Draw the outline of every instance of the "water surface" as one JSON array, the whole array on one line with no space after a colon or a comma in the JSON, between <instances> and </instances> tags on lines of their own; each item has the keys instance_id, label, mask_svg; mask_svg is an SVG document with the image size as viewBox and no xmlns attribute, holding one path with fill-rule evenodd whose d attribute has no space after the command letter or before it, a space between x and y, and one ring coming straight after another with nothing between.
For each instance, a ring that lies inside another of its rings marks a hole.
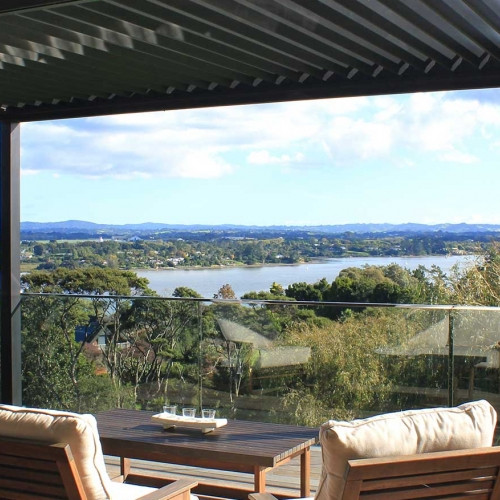
<instances>
[{"instance_id":1,"label":"water surface","mask_svg":"<svg viewBox=\"0 0 500 500\"><path fill-rule=\"evenodd\" d=\"M411 270L415 269L420 265L430 268L433 264L439 266L443 272L448 273L453 265L473 262L473 257L455 256L424 256L422 257L358 257L327 259L306 264L266 266L260 267L227 267L211 269L183 269L179 268L171 270L138 270L137 274L148 279L152 289L163 296L171 296L176 287L182 286L192 288L205 298L212 298L223 285L230 284L237 297L251 291L268 291L273 282L277 282L285 288L292 283L299 282L313 283L325 277L329 283L336 278L341 270L350 267L362 267L366 265L374 265L383 266L394 263Z\"/></svg>"}]
</instances>

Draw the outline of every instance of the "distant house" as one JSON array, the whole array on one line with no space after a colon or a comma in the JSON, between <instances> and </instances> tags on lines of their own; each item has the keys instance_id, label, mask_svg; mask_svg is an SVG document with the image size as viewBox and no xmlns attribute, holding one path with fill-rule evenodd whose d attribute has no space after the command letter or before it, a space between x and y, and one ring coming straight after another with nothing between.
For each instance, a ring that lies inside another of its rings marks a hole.
<instances>
[{"instance_id":1,"label":"distant house","mask_svg":"<svg viewBox=\"0 0 500 500\"><path fill-rule=\"evenodd\" d=\"M181 263L185 260L183 257L176 257L172 258L168 258L166 259L167 261L175 266Z\"/></svg>"},{"instance_id":2,"label":"distant house","mask_svg":"<svg viewBox=\"0 0 500 500\"><path fill-rule=\"evenodd\" d=\"M75 328L75 340L78 342L82 342L91 343L95 342L99 345L106 345L106 339L112 334L107 327L94 320L85 325L80 325Z\"/></svg>"}]
</instances>

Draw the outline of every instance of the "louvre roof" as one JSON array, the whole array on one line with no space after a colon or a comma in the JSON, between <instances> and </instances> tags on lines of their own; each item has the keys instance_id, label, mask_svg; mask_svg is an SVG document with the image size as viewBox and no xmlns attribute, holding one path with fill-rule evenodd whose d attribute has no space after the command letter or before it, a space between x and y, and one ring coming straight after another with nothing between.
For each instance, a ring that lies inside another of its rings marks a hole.
<instances>
[{"instance_id":1,"label":"louvre roof","mask_svg":"<svg viewBox=\"0 0 500 500\"><path fill-rule=\"evenodd\" d=\"M173 109L305 99L500 86L500 0L72 0L1 0L0 9L0 118L22 121L165 109Z\"/></svg>"}]
</instances>

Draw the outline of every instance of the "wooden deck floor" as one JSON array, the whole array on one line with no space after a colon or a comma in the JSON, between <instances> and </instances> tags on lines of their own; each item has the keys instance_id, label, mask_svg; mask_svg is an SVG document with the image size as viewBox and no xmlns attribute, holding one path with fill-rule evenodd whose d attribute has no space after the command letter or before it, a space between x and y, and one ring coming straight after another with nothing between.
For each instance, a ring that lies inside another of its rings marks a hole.
<instances>
[{"instance_id":1,"label":"wooden deck floor","mask_svg":"<svg viewBox=\"0 0 500 500\"><path fill-rule=\"evenodd\" d=\"M141 474L162 475L172 478L190 478L217 485L236 487L253 487L253 476L248 474L210 469L198 468L172 464L166 464L136 460L131 460L133 471ZM286 496L298 496L300 480L300 459L297 457L288 463L268 472L266 477L267 491ZM321 468L321 451L319 446L312 446L311 451L311 496L313 496L318 486ZM106 456L105 458L108 472L111 478L119 476L119 458Z\"/></svg>"}]
</instances>

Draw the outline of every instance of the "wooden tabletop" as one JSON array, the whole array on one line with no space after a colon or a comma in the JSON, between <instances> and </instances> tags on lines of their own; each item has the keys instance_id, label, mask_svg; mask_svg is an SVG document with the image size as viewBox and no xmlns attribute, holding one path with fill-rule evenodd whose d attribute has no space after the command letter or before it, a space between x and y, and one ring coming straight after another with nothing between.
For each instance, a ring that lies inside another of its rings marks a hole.
<instances>
[{"instance_id":1,"label":"wooden tabletop","mask_svg":"<svg viewBox=\"0 0 500 500\"><path fill-rule=\"evenodd\" d=\"M178 427L173 430L164 430L162 425L151 421L151 417L156 412L116 409L96 414L98 428L104 454L133 458L198 465L209 464L214 468L227 468L232 465L231 470L247 471L249 466L274 467L287 458L298 454L318 441L318 429L298 426L235 420L229 420L227 425L205 434L196 429L185 429Z\"/></svg>"}]
</instances>

